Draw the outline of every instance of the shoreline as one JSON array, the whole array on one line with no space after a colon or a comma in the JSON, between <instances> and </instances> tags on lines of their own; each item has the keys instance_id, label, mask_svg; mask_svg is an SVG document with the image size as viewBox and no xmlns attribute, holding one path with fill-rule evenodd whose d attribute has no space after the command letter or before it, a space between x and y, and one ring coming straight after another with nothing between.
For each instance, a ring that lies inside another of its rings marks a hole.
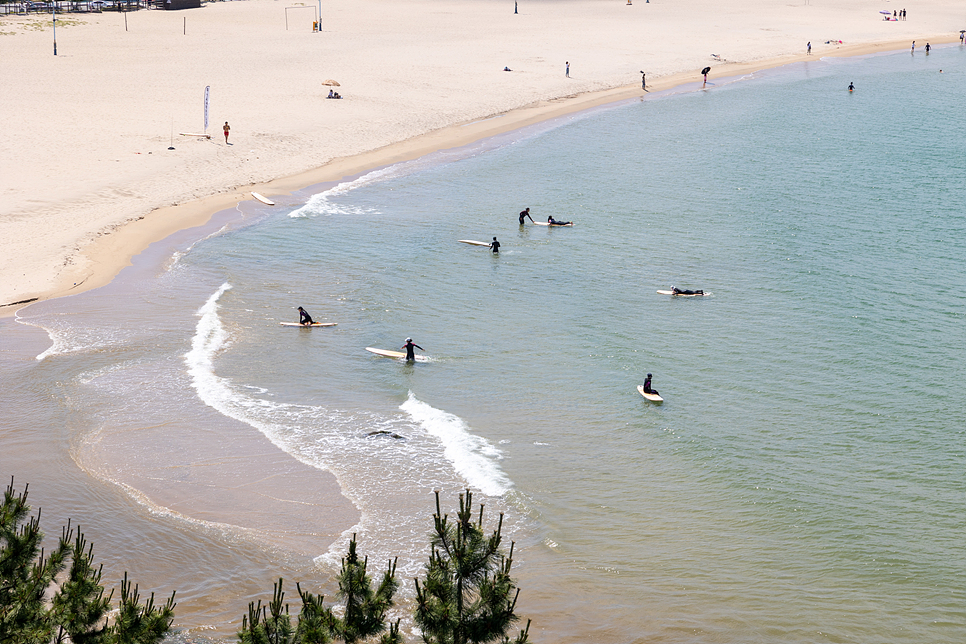
<instances>
[{"instance_id":1,"label":"shoreline","mask_svg":"<svg viewBox=\"0 0 966 644\"><path fill-rule=\"evenodd\" d=\"M157 208L128 222L114 225L96 235L93 241L79 247L67 260L78 267L77 271L64 270L49 288L22 300L0 304L0 317L10 317L29 304L83 292L109 284L139 254L152 244L177 232L206 224L217 212L251 200L251 191L261 192L270 198L322 183L337 182L380 168L415 159L443 150L461 147L541 123L610 104L641 97L643 91L635 84L567 95L496 113L467 122L459 122L381 147L332 160L320 166L265 182L238 185L228 190L183 203ZM801 62L829 57L846 58L903 51L906 41L891 40L880 42L837 46L834 51L815 56L789 55L744 63L729 63L714 65L714 77L734 77ZM695 72L681 72L657 77L647 91L669 90L697 80ZM950 37L929 39L937 45L957 44L959 39Z\"/></svg>"}]
</instances>

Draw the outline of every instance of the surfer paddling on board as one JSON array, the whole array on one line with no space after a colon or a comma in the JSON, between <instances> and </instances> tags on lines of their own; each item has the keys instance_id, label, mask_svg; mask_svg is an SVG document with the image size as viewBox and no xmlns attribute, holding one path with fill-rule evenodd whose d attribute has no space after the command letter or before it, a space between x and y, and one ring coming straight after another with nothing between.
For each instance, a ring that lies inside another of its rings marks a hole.
<instances>
[{"instance_id":1,"label":"surfer paddling on board","mask_svg":"<svg viewBox=\"0 0 966 644\"><path fill-rule=\"evenodd\" d=\"M642 386L643 392L649 394L659 395L659 392L655 390L651 387L652 374L648 373L644 382Z\"/></svg>"},{"instance_id":2,"label":"surfer paddling on board","mask_svg":"<svg viewBox=\"0 0 966 644\"><path fill-rule=\"evenodd\" d=\"M300 319L299 324L305 326L310 326L313 324L313 320L311 316L302 308L304 307L299 306L298 309L300 315Z\"/></svg>"},{"instance_id":3,"label":"surfer paddling on board","mask_svg":"<svg viewBox=\"0 0 966 644\"><path fill-rule=\"evenodd\" d=\"M405 349L406 353L406 361L411 362L415 362L415 357L414 348L418 348L422 351L425 350L421 347L412 342L412 338L407 338L405 344L400 348Z\"/></svg>"},{"instance_id":4,"label":"surfer paddling on board","mask_svg":"<svg viewBox=\"0 0 966 644\"><path fill-rule=\"evenodd\" d=\"M528 207L524 211L519 212L519 223L521 226L524 225L524 219L529 218L533 223L533 220L530 214L530 208Z\"/></svg>"},{"instance_id":5,"label":"surfer paddling on board","mask_svg":"<svg viewBox=\"0 0 966 644\"><path fill-rule=\"evenodd\" d=\"M704 295L704 290L692 290L680 289L672 285L671 290L674 295Z\"/></svg>"},{"instance_id":6,"label":"surfer paddling on board","mask_svg":"<svg viewBox=\"0 0 966 644\"><path fill-rule=\"evenodd\" d=\"M548 225L553 226L563 226L570 225L573 223L568 221L566 222L555 220L552 216L548 216Z\"/></svg>"}]
</instances>

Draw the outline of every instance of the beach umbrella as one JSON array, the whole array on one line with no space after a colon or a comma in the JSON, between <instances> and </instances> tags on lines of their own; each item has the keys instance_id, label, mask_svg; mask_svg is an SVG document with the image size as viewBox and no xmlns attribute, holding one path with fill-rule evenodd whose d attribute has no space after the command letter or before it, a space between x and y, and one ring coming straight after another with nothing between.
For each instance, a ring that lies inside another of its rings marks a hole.
<instances>
[{"instance_id":1,"label":"beach umbrella","mask_svg":"<svg viewBox=\"0 0 966 644\"><path fill-rule=\"evenodd\" d=\"M334 80L330 79L329 79L325 81L321 84L328 86L337 86L335 87L341 86L340 83Z\"/></svg>"},{"instance_id":2,"label":"beach umbrella","mask_svg":"<svg viewBox=\"0 0 966 644\"><path fill-rule=\"evenodd\" d=\"M891 15L894 13L891 11L886 11L884 10L879 12L880 14Z\"/></svg>"},{"instance_id":3,"label":"beach umbrella","mask_svg":"<svg viewBox=\"0 0 966 644\"><path fill-rule=\"evenodd\" d=\"M706 68L702 69L701 74L705 75L709 73L711 69L711 67L704 67Z\"/></svg>"}]
</instances>

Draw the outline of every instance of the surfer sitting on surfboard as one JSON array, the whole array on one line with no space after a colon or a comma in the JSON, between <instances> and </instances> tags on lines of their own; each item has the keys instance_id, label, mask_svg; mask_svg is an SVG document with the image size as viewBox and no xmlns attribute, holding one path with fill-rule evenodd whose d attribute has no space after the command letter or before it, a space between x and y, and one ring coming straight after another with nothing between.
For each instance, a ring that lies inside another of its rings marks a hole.
<instances>
[{"instance_id":1,"label":"surfer sitting on surfboard","mask_svg":"<svg viewBox=\"0 0 966 644\"><path fill-rule=\"evenodd\" d=\"M644 393L651 394L659 395L659 392L651 388L651 384L652 378L652 374L648 373L642 387Z\"/></svg>"},{"instance_id":2,"label":"surfer sitting on surfboard","mask_svg":"<svg viewBox=\"0 0 966 644\"><path fill-rule=\"evenodd\" d=\"M704 295L704 290L683 290L673 286L671 288L673 295Z\"/></svg>"},{"instance_id":3,"label":"surfer sitting on surfboard","mask_svg":"<svg viewBox=\"0 0 966 644\"><path fill-rule=\"evenodd\" d=\"M311 326L313 323L312 317L299 305L298 310L300 314L300 319L299 324L306 326Z\"/></svg>"},{"instance_id":4,"label":"surfer sitting on surfboard","mask_svg":"<svg viewBox=\"0 0 966 644\"><path fill-rule=\"evenodd\" d=\"M407 338L405 344L400 348L405 349L406 353L406 361L415 361L416 355L415 357L414 348L418 348L422 351L425 350L421 347L413 343L412 338Z\"/></svg>"},{"instance_id":5,"label":"surfer sitting on surfboard","mask_svg":"<svg viewBox=\"0 0 966 644\"><path fill-rule=\"evenodd\" d=\"M566 222L555 220L552 216L548 216L548 225L554 225L563 226L572 224L572 222Z\"/></svg>"}]
</instances>

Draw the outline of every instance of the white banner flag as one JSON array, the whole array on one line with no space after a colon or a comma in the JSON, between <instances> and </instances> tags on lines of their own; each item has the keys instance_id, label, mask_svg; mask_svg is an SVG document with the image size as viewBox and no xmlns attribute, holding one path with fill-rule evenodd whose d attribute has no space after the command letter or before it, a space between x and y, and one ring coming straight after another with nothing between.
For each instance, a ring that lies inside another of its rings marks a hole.
<instances>
[{"instance_id":1,"label":"white banner flag","mask_svg":"<svg viewBox=\"0 0 966 644\"><path fill-rule=\"evenodd\" d=\"M204 130L206 133L209 125L209 96L210 86L206 86L205 90L204 103Z\"/></svg>"}]
</instances>

